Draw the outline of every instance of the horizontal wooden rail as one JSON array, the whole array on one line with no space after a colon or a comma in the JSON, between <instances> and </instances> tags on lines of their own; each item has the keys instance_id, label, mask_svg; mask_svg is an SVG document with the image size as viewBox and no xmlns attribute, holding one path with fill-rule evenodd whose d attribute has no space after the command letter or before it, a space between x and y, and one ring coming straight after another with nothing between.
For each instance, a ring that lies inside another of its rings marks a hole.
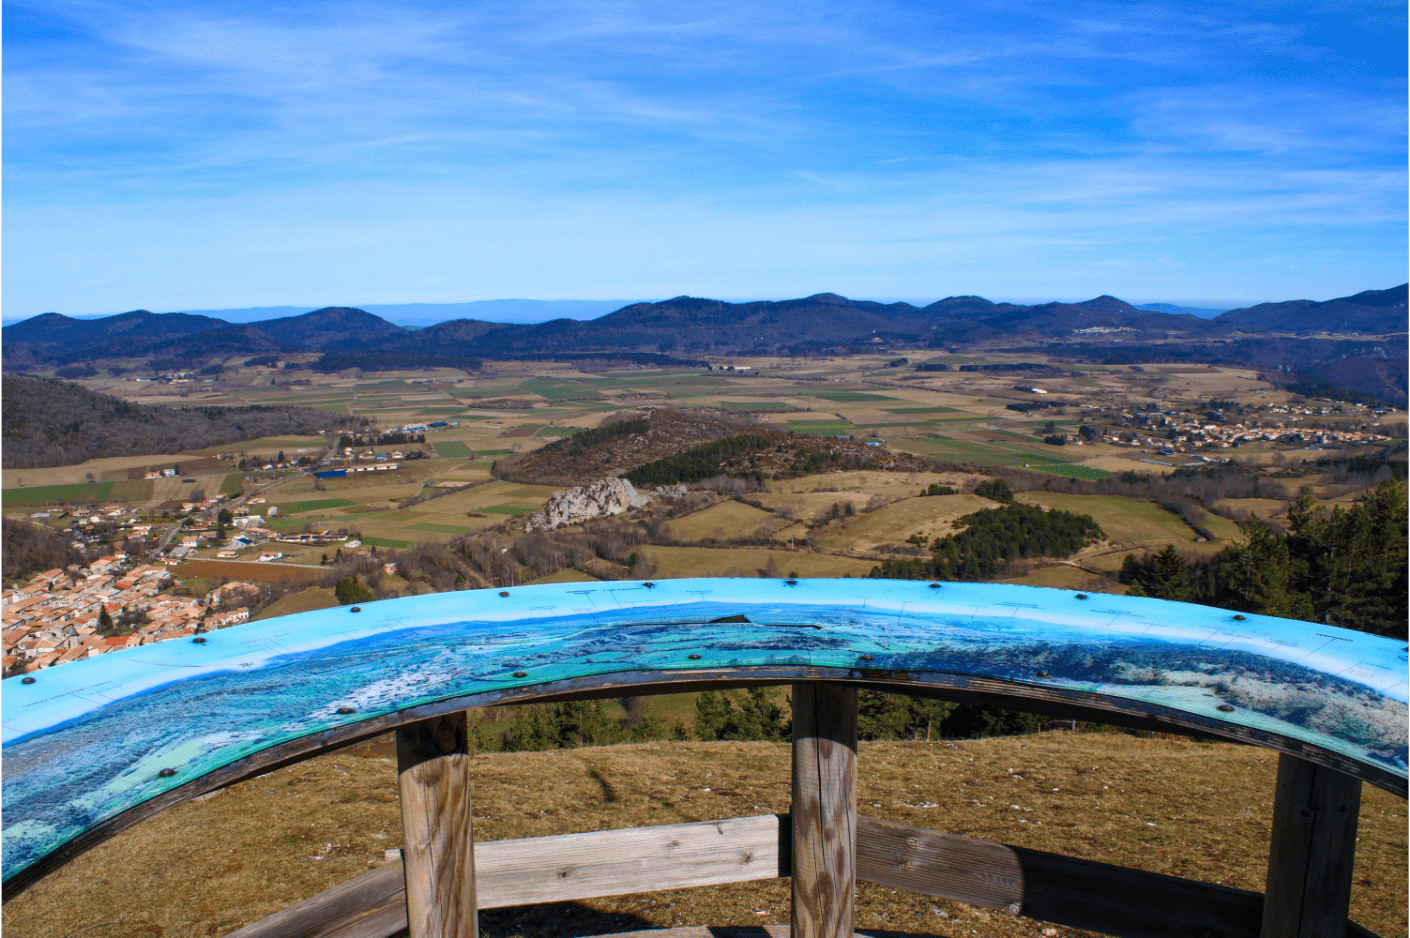
<instances>
[{"instance_id":1,"label":"horizontal wooden rail","mask_svg":"<svg viewBox=\"0 0 1410 938\"><path fill-rule=\"evenodd\" d=\"M763 815L724 820L475 843L474 850L477 896L480 909L495 908L776 878L788 875L789 816ZM230 938L385 938L407 927L403 865L398 859L234 933ZM383 913L395 906L400 918Z\"/></svg>"},{"instance_id":2,"label":"horizontal wooden rail","mask_svg":"<svg viewBox=\"0 0 1410 938\"><path fill-rule=\"evenodd\" d=\"M1169 938L1174 935L1259 938L1263 894L928 830L860 816L857 820L857 880L1126 938ZM479 908L495 908L773 878L787 875L790 866L790 816L764 815L736 819L478 843L474 847ZM386 938L407 927L403 867L395 860L233 933L229 938ZM1370 932L1348 921L1347 936L1374 938Z\"/></svg>"}]
</instances>

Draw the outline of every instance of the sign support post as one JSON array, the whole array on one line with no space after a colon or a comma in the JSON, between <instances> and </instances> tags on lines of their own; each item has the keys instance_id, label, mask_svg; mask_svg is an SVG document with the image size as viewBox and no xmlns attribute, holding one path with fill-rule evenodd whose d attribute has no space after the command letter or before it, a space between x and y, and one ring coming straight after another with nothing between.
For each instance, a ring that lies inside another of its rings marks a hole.
<instances>
[{"instance_id":1,"label":"sign support post","mask_svg":"<svg viewBox=\"0 0 1410 938\"><path fill-rule=\"evenodd\" d=\"M1344 938L1350 899L1362 781L1285 753L1279 762L1261 938Z\"/></svg>"},{"instance_id":2,"label":"sign support post","mask_svg":"<svg viewBox=\"0 0 1410 938\"><path fill-rule=\"evenodd\" d=\"M845 685L817 682L792 684L793 735L792 748L792 938L853 938L855 925L857 689Z\"/></svg>"},{"instance_id":3,"label":"sign support post","mask_svg":"<svg viewBox=\"0 0 1410 938\"><path fill-rule=\"evenodd\" d=\"M397 750L408 924L411 938L479 938L472 838L470 762L467 713L462 710L397 729Z\"/></svg>"}]
</instances>

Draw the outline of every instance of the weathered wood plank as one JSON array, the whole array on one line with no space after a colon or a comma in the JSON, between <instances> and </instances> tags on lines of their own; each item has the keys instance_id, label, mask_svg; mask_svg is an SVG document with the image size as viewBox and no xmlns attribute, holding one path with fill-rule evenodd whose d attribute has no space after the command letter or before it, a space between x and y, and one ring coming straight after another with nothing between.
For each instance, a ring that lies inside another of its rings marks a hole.
<instances>
[{"instance_id":1,"label":"weathered wood plank","mask_svg":"<svg viewBox=\"0 0 1410 938\"><path fill-rule=\"evenodd\" d=\"M1280 756L1261 936L1267 938L1342 938L1349 905L1359 817L1361 781L1289 755Z\"/></svg>"},{"instance_id":2,"label":"weathered wood plank","mask_svg":"<svg viewBox=\"0 0 1410 938\"><path fill-rule=\"evenodd\" d=\"M407 918L411 938L478 938L478 921L472 835L470 761L466 712L460 711L400 728L396 734L402 822Z\"/></svg>"},{"instance_id":3,"label":"weathered wood plank","mask_svg":"<svg viewBox=\"0 0 1410 938\"><path fill-rule=\"evenodd\" d=\"M775 878L788 874L787 844L791 834L788 815L762 815L733 819L479 843L475 845L476 889L479 908L493 908ZM408 927L402 862L397 859L236 932L230 938L384 938Z\"/></svg>"},{"instance_id":4,"label":"weathered wood plank","mask_svg":"<svg viewBox=\"0 0 1410 938\"><path fill-rule=\"evenodd\" d=\"M891 887L989 908L1017 910L1024 900L1024 873L1013 850L1001 844L860 816L857 821L857 879Z\"/></svg>"},{"instance_id":5,"label":"weathered wood plank","mask_svg":"<svg viewBox=\"0 0 1410 938\"><path fill-rule=\"evenodd\" d=\"M1019 905L1019 914L1051 923L1133 938L1204 935L1210 938L1257 938L1264 900L1260 894L873 819L857 817L857 879L997 910ZM787 876L791 817L767 815L727 820L481 843L475 847L480 907L491 908ZM402 864L394 861L234 933L230 938L386 938L407 927ZM1375 938L1369 931L1347 921L1341 934L1355 938ZM606 857L611 870L584 870L581 865ZM530 855L542 858L539 867L525 860Z\"/></svg>"},{"instance_id":6,"label":"weathered wood plank","mask_svg":"<svg viewBox=\"0 0 1410 938\"><path fill-rule=\"evenodd\" d=\"M792 751L792 882L791 928L794 938L852 938L855 924L857 689L828 683L798 683L792 687L793 738Z\"/></svg>"},{"instance_id":7,"label":"weathered wood plank","mask_svg":"<svg viewBox=\"0 0 1410 938\"><path fill-rule=\"evenodd\" d=\"M523 840L482 842L475 846L481 908L490 908L775 878L787 873L780 868L781 819L774 814L734 819L543 837Z\"/></svg>"},{"instance_id":8,"label":"weathered wood plank","mask_svg":"<svg viewBox=\"0 0 1410 938\"><path fill-rule=\"evenodd\" d=\"M230 934L227 938L385 938L407 928L405 883L402 861L394 860Z\"/></svg>"}]
</instances>

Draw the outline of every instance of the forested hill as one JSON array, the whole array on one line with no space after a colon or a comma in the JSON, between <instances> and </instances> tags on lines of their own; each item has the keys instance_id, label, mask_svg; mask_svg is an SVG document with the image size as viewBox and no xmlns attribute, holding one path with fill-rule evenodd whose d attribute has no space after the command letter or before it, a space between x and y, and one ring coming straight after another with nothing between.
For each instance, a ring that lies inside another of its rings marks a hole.
<instances>
[{"instance_id":1,"label":"forested hill","mask_svg":"<svg viewBox=\"0 0 1410 938\"><path fill-rule=\"evenodd\" d=\"M336 422L330 414L306 408L266 407L207 407L175 408L143 406L89 390L73 383L40 378L5 375L0 392L3 401L0 433L3 437L3 469L13 469L76 464L91 458L173 453L283 434L314 434Z\"/></svg>"}]
</instances>

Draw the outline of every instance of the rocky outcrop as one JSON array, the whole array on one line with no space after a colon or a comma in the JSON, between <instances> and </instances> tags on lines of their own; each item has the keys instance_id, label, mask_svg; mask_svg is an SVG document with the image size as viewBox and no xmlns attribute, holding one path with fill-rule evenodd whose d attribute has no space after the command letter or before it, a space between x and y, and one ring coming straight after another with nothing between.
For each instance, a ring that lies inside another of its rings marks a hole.
<instances>
[{"instance_id":1,"label":"rocky outcrop","mask_svg":"<svg viewBox=\"0 0 1410 938\"><path fill-rule=\"evenodd\" d=\"M685 494L685 485L657 487L649 492L638 492L630 482L621 478L605 478L589 485L566 489L556 493L547 500L543 509L530 515L525 528L526 532L550 530L596 518L619 514L631 508L645 507L655 497L679 497Z\"/></svg>"}]
</instances>

